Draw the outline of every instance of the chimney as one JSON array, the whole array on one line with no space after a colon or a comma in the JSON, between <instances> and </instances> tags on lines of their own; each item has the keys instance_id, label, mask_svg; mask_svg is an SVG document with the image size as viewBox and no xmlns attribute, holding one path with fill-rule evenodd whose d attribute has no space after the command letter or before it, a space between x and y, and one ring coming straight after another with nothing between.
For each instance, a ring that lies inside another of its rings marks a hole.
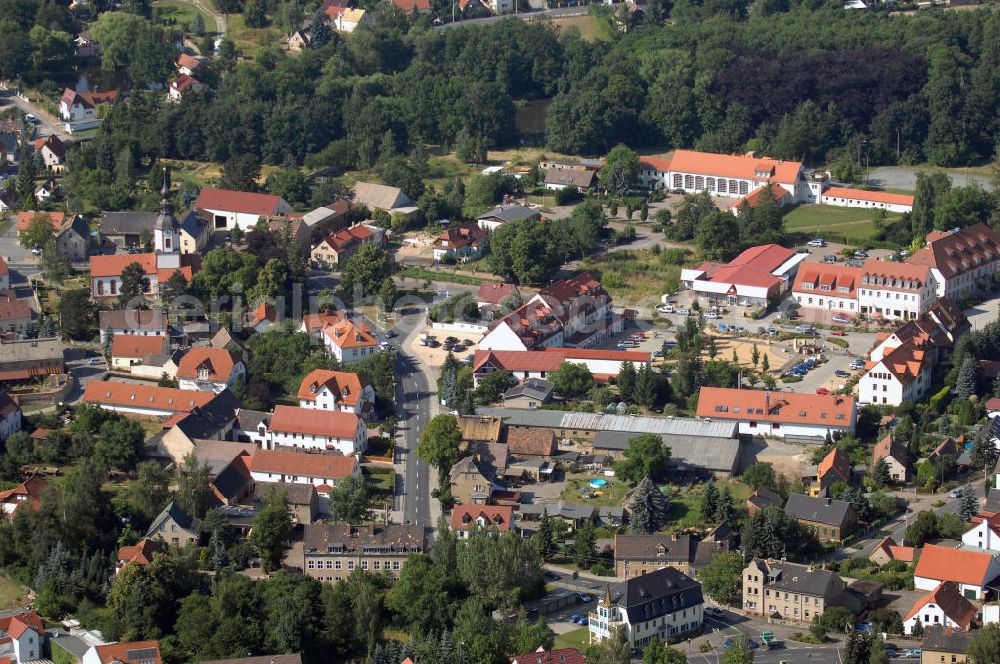
<instances>
[{"instance_id":1,"label":"chimney","mask_svg":"<svg viewBox=\"0 0 1000 664\"><path fill-rule=\"evenodd\" d=\"M770 408L770 398L771 394L770 390L765 390L765 414L769 414L771 409Z\"/></svg>"}]
</instances>

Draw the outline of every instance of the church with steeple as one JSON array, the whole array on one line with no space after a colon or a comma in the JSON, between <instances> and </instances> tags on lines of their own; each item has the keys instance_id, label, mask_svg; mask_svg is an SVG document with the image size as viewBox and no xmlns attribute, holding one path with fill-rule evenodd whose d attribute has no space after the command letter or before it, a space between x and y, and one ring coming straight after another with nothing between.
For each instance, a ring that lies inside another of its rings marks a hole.
<instances>
[{"instance_id":1,"label":"church with steeple","mask_svg":"<svg viewBox=\"0 0 1000 664\"><path fill-rule=\"evenodd\" d=\"M122 271L130 264L137 263L142 267L148 288L146 294L154 297L159 295L163 287L175 273L179 272L188 283L200 267L200 256L196 254L180 254L181 232L170 196L171 183L169 170L164 167L160 210L153 227L153 252L144 254L119 254L111 256L91 256L90 262L93 298L119 297Z\"/></svg>"}]
</instances>

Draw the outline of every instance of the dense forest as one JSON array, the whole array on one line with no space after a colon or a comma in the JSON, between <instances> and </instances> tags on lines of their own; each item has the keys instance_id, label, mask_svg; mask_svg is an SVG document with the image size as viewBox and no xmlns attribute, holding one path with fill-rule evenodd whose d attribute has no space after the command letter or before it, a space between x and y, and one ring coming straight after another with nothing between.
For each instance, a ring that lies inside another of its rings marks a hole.
<instances>
[{"instance_id":1,"label":"dense forest","mask_svg":"<svg viewBox=\"0 0 1000 664\"><path fill-rule=\"evenodd\" d=\"M816 165L841 162L847 167L865 159L872 165L897 162L963 165L991 160L998 138L997 105L1000 86L1000 13L987 9L969 12L929 11L906 17L877 11L845 11L835 4L778 2L746 6L745 2L654 3L646 18L610 42L583 42L573 29L561 32L544 22L524 23L515 19L483 26L435 30L426 16L414 19L385 3L375 10L378 22L296 56L268 47L241 61L231 47L224 49L205 78L217 87L173 105L151 98L115 108L108 126L118 154L125 145L138 156L224 161L234 155L252 154L265 163L362 168L375 164L388 145L404 155L416 143L505 147L517 143L514 106L523 100L552 99L546 122L548 148L564 153L601 154L617 143L664 151L683 146L715 151L755 150ZM13 0L0 6L0 77L42 81L67 80L65 37L76 26L58 2ZM169 50L133 48L136 43L147 43L161 28L136 24L132 14L127 31L120 11L100 15L93 31L107 40L103 65L138 82L169 66L154 59L169 57Z\"/></svg>"}]
</instances>

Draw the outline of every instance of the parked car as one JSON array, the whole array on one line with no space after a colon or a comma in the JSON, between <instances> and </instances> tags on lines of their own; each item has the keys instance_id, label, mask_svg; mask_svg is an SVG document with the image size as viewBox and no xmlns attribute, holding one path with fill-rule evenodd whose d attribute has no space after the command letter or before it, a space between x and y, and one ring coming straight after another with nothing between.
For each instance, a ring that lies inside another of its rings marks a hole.
<instances>
[{"instance_id":1,"label":"parked car","mask_svg":"<svg viewBox=\"0 0 1000 664\"><path fill-rule=\"evenodd\" d=\"M869 254L865 250L861 249L860 250L856 250L853 255L854 257L859 258L868 258Z\"/></svg>"},{"instance_id":2,"label":"parked car","mask_svg":"<svg viewBox=\"0 0 1000 664\"><path fill-rule=\"evenodd\" d=\"M670 193L678 195L682 195L685 194L685 190L681 188L673 188Z\"/></svg>"},{"instance_id":3,"label":"parked car","mask_svg":"<svg viewBox=\"0 0 1000 664\"><path fill-rule=\"evenodd\" d=\"M546 580L559 580L561 579L560 575L550 571L546 571L543 575Z\"/></svg>"},{"instance_id":4,"label":"parked car","mask_svg":"<svg viewBox=\"0 0 1000 664\"><path fill-rule=\"evenodd\" d=\"M842 329L834 329L830 332L832 336L845 336L846 332Z\"/></svg>"},{"instance_id":5,"label":"parked car","mask_svg":"<svg viewBox=\"0 0 1000 664\"><path fill-rule=\"evenodd\" d=\"M681 316L689 316L692 314L691 313L690 309L686 308L680 308L675 311L675 313Z\"/></svg>"},{"instance_id":6,"label":"parked car","mask_svg":"<svg viewBox=\"0 0 1000 664\"><path fill-rule=\"evenodd\" d=\"M706 318L709 319L718 319L720 318L719 314L713 311L710 311L706 313Z\"/></svg>"},{"instance_id":7,"label":"parked car","mask_svg":"<svg viewBox=\"0 0 1000 664\"><path fill-rule=\"evenodd\" d=\"M98 357L93 357L88 360L88 364L93 365L99 365L104 363L103 359Z\"/></svg>"},{"instance_id":8,"label":"parked car","mask_svg":"<svg viewBox=\"0 0 1000 664\"><path fill-rule=\"evenodd\" d=\"M585 593L578 593L578 597L579 601L584 603L588 602L593 601L593 597L589 594Z\"/></svg>"},{"instance_id":9,"label":"parked car","mask_svg":"<svg viewBox=\"0 0 1000 664\"><path fill-rule=\"evenodd\" d=\"M949 495L950 498L959 498L962 494L962 490L960 489L955 489L950 492Z\"/></svg>"},{"instance_id":10,"label":"parked car","mask_svg":"<svg viewBox=\"0 0 1000 664\"><path fill-rule=\"evenodd\" d=\"M708 616L717 618L725 615L723 611L716 607L709 606L704 608L703 613Z\"/></svg>"},{"instance_id":11,"label":"parked car","mask_svg":"<svg viewBox=\"0 0 1000 664\"><path fill-rule=\"evenodd\" d=\"M768 335L777 336L778 334L778 330L774 327L769 327L765 330Z\"/></svg>"},{"instance_id":12,"label":"parked car","mask_svg":"<svg viewBox=\"0 0 1000 664\"><path fill-rule=\"evenodd\" d=\"M825 241L821 238L817 238L807 242L808 246L813 247L825 247Z\"/></svg>"},{"instance_id":13,"label":"parked car","mask_svg":"<svg viewBox=\"0 0 1000 664\"><path fill-rule=\"evenodd\" d=\"M663 304L656 307L656 312L663 314L669 314L674 312L674 307L670 304Z\"/></svg>"},{"instance_id":14,"label":"parked car","mask_svg":"<svg viewBox=\"0 0 1000 664\"><path fill-rule=\"evenodd\" d=\"M848 324L853 323L853 319L847 316L839 314L837 314L832 317L832 321L836 323L844 324Z\"/></svg>"},{"instance_id":15,"label":"parked car","mask_svg":"<svg viewBox=\"0 0 1000 664\"><path fill-rule=\"evenodd\" d=\"M717 326L717 330L724 333L729 331L730 329L730 325L724 322L720 322Z\"/></svg>"},{"instance_id":16,"label":"parked car","mask_svg":"<svg viewBox=\"0 0 1000 664\"><path fill-rule=\"evenodd\" d=\"M662 358L663 356L663 351L662 349L658 349L653 352L653 357L656 358Z\"/></svg>"},{"instance_id":17,"label":"parked car","mask_svg":"<svg viewBox=\"0 0 1000 664\"><path fill-rule=\"evenodd\" d=\"M589 623L589 619L586 617L581 617L579 621L578 622L579 625L583 626L587 626Z\"/></svg>"},{"instance_id":18,"label":"parked car","mask_svg":"<svg viewBox=\"0 0 1000 664\"><path fill-rule=\"evenodd\" d=\"M843 378L850 377L851 373L843 370L836 370L834 373L835 376Z\"/></svg>"},{"instance_id":19,"label":"parked car","mask_svg":"<svg viewBox=\"0 0 1000 664\"><path fill-rule=\"evenodd\" d=\"M825 256L824 257L824 262L830 263L834 263L838 262L838 258L837 255L833 254L829 254Z\"/></svg>"},{"instance_id":20,"label":"parked car","mask_svg":"<svg viewBox=\"0 0 1000 664\"><path fill-rule=\"evenodd\" d=\"M802 247L798 249L797 248L796 253L803 254L807 254L811 253L810 249L806 247Z\"/></svg>"},{"instance_id":21,"label":"parked car","mask_svg":"<svg viewBox=\"0 0 1000 664\"><path fill-rule=\"evenodd\" d=\"M821 395L828 395L830 394L830 390L824 387L820 387L815 390L816 394Z\"/></svg>"},{"instance_id":22,"label":"parked car","mask_svg":"<svg viewBox=\"0 0 1000 664\"><path fill-rule=\"evenodd\" d=\"M865 362L860 359L856 359L850 366L851 369L856 371L864 368Z\"/></svg>"}]
</instances>

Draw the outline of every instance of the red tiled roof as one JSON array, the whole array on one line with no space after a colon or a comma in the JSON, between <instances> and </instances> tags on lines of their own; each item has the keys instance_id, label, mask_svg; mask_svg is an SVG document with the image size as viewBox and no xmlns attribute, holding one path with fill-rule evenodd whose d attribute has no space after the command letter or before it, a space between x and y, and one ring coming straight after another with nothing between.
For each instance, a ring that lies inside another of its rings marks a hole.
<instances>
[{"instance_id":1,"label":"red tiled roof","mask_svg":"<svg viewBox=\"0 0 1000 664\"><path fill-rule=\"evenodd\" d=\"M357 431L359 418L353 413L337 411L327 411L280 405L275 407L268 426L273 431L287 432L352 439Z\"/></svg>"},{"instance_id":2,"label":"red tiled roof","mask_svg":"<svg viewBox=\"0 0 1000 664\"><path fill-rule=\"evenodd\" d=\"M891 457L900 463L906 465L908 458L908 451L905 445L895 439L892 434L888 434L881 439L875 446L873 452L873 463L877 463L884 458Z\"/></svg>"},{"instance_id":3,"label":"red tiled roof","mask_svg":"<svg viewBox=\"0 0 1000 664\"><path fill-rule=\"evenodd\" d=\"M457 249L470 244L475 244L486 235L486 231L480 228L478 224L474 222L470 222L447 230L440 234L435 242L436 246L453 249Z\"/></svg>"},{"instance_id":4,"label":"red tiled roof","mask_svg":"<svg viewBox=\"0 0 1000 664\"><path fill-rule=\"evenodd\" d=\"M513 511L512 506L482 505L456 505L452 511L452 529L471 529L480 517L484 519L486 528L495 528L502 532L508 531L511 526Z\"/></svg>"},{"instance_id":5,"label":"red tiled roof","mask_svg":"<svg viewBox=\"0 0 1000 664\"><path fill-rule=\"evenodd\" d=\"M249 460L251 472L301 476L337 480L353 475L357 462L353 456L344 456L281 450L258 450Z\"/></svg>"},{"instance_id":6,"label":"red tiled roof","mask_svg":"<svg viewBox=\"0 0 1000 664\"><path fill-rule=\"evenodd\" d=\"M177 62L178 67L183 67L188 69L193 72L201 66L201 61L198 59L185 53L181 53Z\"/></svg>"},{"instance_id":7,"label":"red tiled roof","mask_svg":"<svg viewBox=\"0 0 1000 664\"><path fill-rule=\"evenodd\" d=\"M367 240L374 235L365 225L358 225L340 230L324 239L324 242L330 246L338 254L354 246Z\"/></svg>"},{"instance_id":8,"label":"red tiled roof","mask_svg":"<svg viewBox=\"0 0 1000 664\"><path fill-rule=\"evenodd\" d=\"M177 378L194 379L199 378L199 370L203 367L208 370L207 380L217 382L227 381L232 374L235 364L231 355L228 350L216 348L198 347L190 350L182 357L178 366Z\"/></svg>"},{"instance_id":9,"label":"red tiled roof","mask_svg":"<svg viewBox=\"0 0 1000 664\"><path fill-rule=\"evenodd\" d=\"M265 217L279 214L279 209L282 198L276 195L207 188L202 189L193 206L197 209L230 211L248 214L254 214Z\"/></svg>"},{"instance_id":10,"label":"red tiled roof","mask_svg":"<svg viewBox=\"0 0 1000 664\"><path fill-rule=\"evenodd\" d=\"M856 289L860 283L863 272L862 268L836 264L814 263L802 263L799 268L792 291L804 293L827 295L833 297L852 299L856 297ZM803 284L813 284L812 289L803 288ZM821 286L828 286L830 290L822 290ZM847 292L841 292L839 288L845 288Z\"/></svg>"},{"instance_id":11,"label":"red tiled roof","mask_svg":"<svg viewBox=\"0 0 1000 664\"><path fill-rule=\"evenodd\" d=\"M705 264L701 267L706 270L705 279L717 283L728 283L763 288L770 288L781 284L782 280L772 273L795 255L794 251L776 244L769 244L748 248L727 264L723 265Z\"/></svg>"},{"instance_id":12,"label":"red tiled roof","mask_svg":"<svg viewBox=\"0 0 1000 664\"><path fill-rule=\"evenodd\" d=\"M161 552L161 547L158 542L146 538L142 538L134 545L121 547L118 552L117 557L118 561L125 564L130 563L136 563L140 565L148 565L152 560L153 554Z\"/></svg>"},{"instance_id":13,"label":"red tiled roof","mask_svg":"<svg viewBox=\"0 0 1000 664\"><path fill-rule=\"evenodd\" d=\"M542 647L533 652L521 654L516 656L511 660L513 664L586 664L586 658L576 648L565 648L545 651Z\"/></svg>"},{"instance_id":14,"label":"red tiled roof","mask_svg":"<svg viewBox=\"0 0 1000 664\"><path fill-rule=\"evenodd\" d=\"M884 352L881 362L870 361L866 363L865 370L869 371L880 364L895 376L899 382L905 385L918 377L923 369L928 358L926 353L918 343L912 339L895 348Z\"/></svg>"},{"instance_id":15,"label":"red tiled roof","mask_svg":"<svg viewBox=\"0 0 1000 664\"><path fill-rule=\"evenodd\" d=\"M307 332L315 332L320 330L329 325L333 325L342 321L346 318L345 312L340 311L329 313L317 313L304 315L302 319L302 324Z\"/></svg>"},{"instance_id":16,"label":"red tiled roof","mask_svg":"<svg viewBox=\"0 0 1000 664\"><path fill-rule=\"evenodd\" d=\"M20 505L27 504L31 505L32 509L38 509L41 504L41 497L47 485L47 481L39 477L31 477L18 486L4 491L0 491L0 504L15 504L14 511L16 512Z\"/></svg>"},{"instance_id":17,"label":"red tiled roof","mask_svg":"<svg viewBox=\"0 0 1000 664\"><path fill-rule=\"evenodd\" d=\"M912 206L915 198L911 195L899 194L886 192L837 187L831 187L822 192L823 198L831 197L857 200L888 204Z\"/></svg>"},{"instance_id":18,"label":"red tiled roof","mask_svg":"<svg viewBox=\"0 0 1000 664\"><path fill-rule=\"evenodd\" d=\"M913 547L893 545L889 545L889 550L893 559L908 563L915 561L919 556L919 552L920 550Z\"/></svg>"},{"instance_id":19,"label":"red tiled roof","mask_svg":"<svg viewBox=\"0 0 1000 664\"><path fill-rule=\"evenodd\" d=\"M665 173L669 171L671 166L671 158L640 157L640 169L655 171L661 173Z\"/></svg>"},{"instance_id":20,"label":"red tiled roof","mask_svg":"<svg viewBox=\"0 0 1000 664\"><path fill-rule=\"evenodd\" d=\"M986 577L989 571L993 556L987 553L951 548L930 544L926 544L923 548L920 558L914 572L914 576L943 581L949 581L974 585L981 585L989 581Z\"/></svg>"},{"instance_id":21,"label":"red tiled roof","mask_svg":"<svg viewBox=\"0 0 1000 664\"><path fill-rule=\"evenodd\" d=\"M92 381L85 387L84 402L104 405L152 409L174 412L188 412L196 407L203 407L217 395L210 392L193 391L132 383L120 383L101 381Z\"/></svg>"},{"instance_id":22,"label":"red tiled roof","mask_svg":"<svg viewBox=\"0 0 1000 664\"><path fill-rule=\"evenodd\" d=\"M775 202L780 205L784 199L791 197L791 194L783 187L773 184L769 184L765 186L759 187L742 198L735 204L738 207L744 204L751 208L755 208L759 203L764 191L770 190Z\"/></svg>"},{"instance_id":23,"label":"red tiled roof","mask_svg":"<svg viewBox=\"0 0 1000 664\"><path fill-rule=\"evenodd\" d=\"M1000 234L981 222L950 233L942 231L932 231L926 238L927 244L907 259L907 263L923 265L937 268L945 279L950 279L956 276L975 269L985 264L1000 260Z\"/></svg>"},{"instance_id":24,"label":"red tiled roof","mask_svg":"<svg viewBox=\"0 0 1000 664\"><path fill-rule=\"evenodd\" d=\"M315 401L317 391L324 386L337 396L337 401L349 405L356 406L363 388L367 383L358 374L320 369L316 369L311 372L302 380L296 397L301 400Z\"/></svg>"},{"instance_id":25,"label":"red tiled roof","mask_svg":"<svg viewBox=\"0 0 1000 664\"><path fill-rule=\"evenodd\" d=\"M592 349L547 348L539 351L507 351L477 350L474 355L473 368L476 372L487 362L498 369L513 371L532 371L536 372L557 370L562 362L588 359L640 363L649 362L649 353L634 351L616 351Z\"/></svg>"},{"instance_id":26,"label":"red tiled roof","mask_svg":"<svg viewBox=\"0 0 1000 664\"><path fill-rule=\"evenodd\" d=\"M116 100L118 96L118 91L92 92L79 92L67 87L64 92L61 98L61 103L71 106L77 103L81 104L86 107L94 108L97 104L109 102Z\"/></svg>"},{"instance_id":27,"label":"red tiled roof","mask_svg":"<svg viewBox=\"0 0 1000 664\"><path fill-rule=\"evenodd\" d=\"M275 307L271 304L262 302L252 311L249 320L250 327L254 327L265 321L275 322L277 318L277 312Z\"/></svg>"},{"instance_id":28,"label":"red tiled roof","mask_svg":"<svg viewBox=\"0 0 1000 664\"><path fill-rule=\"evenodd\" d=\"M0 322L30 320L31 316L31 310L27 300L18 300L14 291L0 292Z\"/></svg>"},{"instance_id":29,"label":"red tiled roof","mask_svg":"<svg viewBox=\"0 0 1000 664\"><path fill-rule=\"evenodd\" d=\"M0 632L5 632L10 636L18 640L28 628L32 629L40 635L44 632L44 623L35 611L28 611L18 614L10 615L0 618Z\"/></svg>"},{"instance_id":30,"label":"red tiled roof","mask_svg":"<svg viewBox=\"0 0 1000 664\"><path fill-rule=\"evenodd\" d=\"M352 348L378 346L378 342L375 338L366 324L345 320L337 324L324 327L321 331L336 345L341 348Z\"/></svg>"},{"instance_id":31,"label":"red tiled roof","mask_svg":"<svg viewBox=\"0 0 1000 664\"><path fill-rule=\"evenodd\" d=\"M167 347L168 337L159 335L144 336L138 335L114 335L111 353L112 357L118 357L141 358L164 353Z\"/></svg>"},{"instance_id":32,"label":"red tiled roof","mask_svg":"<svg viewBox=\"0 0 1000 664\"><path fill-rule=\"evenodd\" d=\"M852 396L805 394L744 389L701 387L696 416L705 418L775 422L786 424L804 424L825 425L833 427L850 427L854 413L855 400Z\"/></svg>"},{"instance_id":33,"label":"red tiled roof","mask_svg":"<svg viewBox=\"0 0 1000 664\"><path fill-rule=\"evenodd\" d=\"M41 211L23 211L18 213L16 224L16 229L18 233L25 231L29 227L31 220L37 215L48 216L53 229L57 231L61 229L66 219L66 215L64 212L54 211L47 212Z\"/></svg>"},{"instance_id":34,"label":"red tiled roof","mask_svg":"<svg viewBox=\"0 0 1000 664\"><path fill-rule=\"evenodd\" d=\"M670 171L675 172L698 174L711 176L757 180L762 179L756 173L766 173L765 177L771 181L786 184L794 184L798 179L802 166L801 162L775 160L767 157L757 157L750 155L735 155L719 154L682 150L676 150L670 161Z\"/></svg>"},{"instance_id":35,"label":"red tiled roof","mask_svg":"<svg viewBox=\"0 0 1000 664\"><path fill-rule=\"evenodd\" d=\"M818 475L821 479L831 472L837 475L845 483L850 481L851 472L850 467L850 463L845 455L840 449L835 447L822 459L818 466Z\"/></svg>"},{"instance_id":36,"label":"red tiled roof","mask_svg":"<svg viewBox=\"0 0 1000 664\"><path fill-rule=\"evenodd\" d=\"M92 278L120 277L125 267L133 263L139 263L147 277L155 275L158 283L165 283L178 269L188 282L200 268L200 256L193 254L185 254L180 256L180 268L157 268L156 253L146 254L128 254L105 256L90 256L90 273Z\"/></svg>"},{"instance_id":37,"label":"red tiled roof","mask_svg":"<svg viewBox=\"0 0 1000 664\"><path fill-rule=\"evenodd\" d=\"M962 596L957 585L951 582L943 582L936 589L916 601L903 620L907 621L919 612L926 604L931 603L937 604L944 612L946 616L966 630L970 629L973 620L977 612L977 607Z\"/></svg>"},{"instance_id":38,"label":"red tiled roof","mask_svg":"<svg viewBox=\"0 0 1000 664\"><path fill-rule=\"evenodd\" d=\"M412 14L414 10L419 11L430 11L431 7L429 0L392 0L394 4L408 14Z\"/></svg>"},{"instance_id":39,"label":"red tiled roof","mask_svg":"<svg viewBox=\"0 0 1000 664\"><path fill-rule=\"evenodd\" d=\"M865 261L861 273L871 278L885 279L886 283L875 283L863 284L878 290L895 290L913 292L922 291L930 276L928 267L924 265L918 265L888 261L882 261L869 259Z\"/></svg>"},{"instance_id":40,"label":"red tiled roof","mask_svg":"<svg viewBox=\"0 0 1000 664\"><path fill-rule=\"evenodd\" d=\"M162 664L159 648L158 641L154 640L149 640L93 646L102 664L111 664L115 663L128 664L139 664L147 662L153 662L153 664ZM154 651L152 658L146 653L150 650Z\"/></svg>"},{"instance_id":41,"label":"red tiled roof","mask_svg":"<svg viewBox=\"0 0 1000 664\"><path fill-rule=\"evenodd\" d=\"M1000 398L989 398L985 403L985 407L987 411L1000 410Z\"/></svg>"},{"instance_id":42,"label":"red tiled roof","mask_svg":"<svg viewBox=\"0 0 1000 664\"><path fill-rule=\"evenodd\" d=\"M493 283L485 282L479 285L477 296L477 302L482 302L493 305L499 305L517 291L517 287L513 284L505 283Z\"/></svg>"},{"instance_id":43,"label":"red tiled roof","mask_svg":"<svg viewBox=\"0 0 1000 664\"><path fill-rule=\"evenodd\" d=\"M179 92L183 92L197 85L201 85L200 81L187 74L179 74L171 83L171 88Z\"/></svg>"}]
</instances>

